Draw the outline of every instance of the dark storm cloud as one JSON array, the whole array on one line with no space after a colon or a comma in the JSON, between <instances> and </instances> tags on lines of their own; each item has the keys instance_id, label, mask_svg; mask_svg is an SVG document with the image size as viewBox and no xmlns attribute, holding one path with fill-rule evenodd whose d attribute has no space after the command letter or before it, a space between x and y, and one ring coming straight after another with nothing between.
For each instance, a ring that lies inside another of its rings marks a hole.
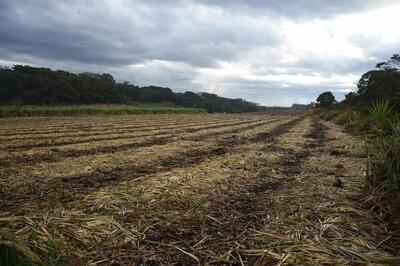
<instances>
[{"instance_id":1,"label":"dark storm cloud","mask_svg":"<svg viewBox=\"0 0 400 266\"><path fill-rule=\"evenodd\" d=\"M1 11L2 25L0 29L1 38L0 43L1 47L15 53L26 54L42 58L46 58L56 60L65 60L101 64L130 64L135 57L143 54L147 50L134 38L129 37L122 31L117 28L113 29L111 26L113 22L107 17L103 17L104 10L99 10L100 14L93 19L90 17L93 12L88 12L84 15L86 7L92 9L95 6L83 6L77 3L77 7L56 4L56 1L46 1L23 3L17 1L13 2L10 1L8 6ZM119 21L114 21L114 25L118 25Z\"/></svg>"},{"instance_id":2,"label":"dark storm cloud","mask_svg":"<svg viewBox=\"0 0 400 266\"><path fill-rule=\"evenodd\" d=\"M245 46L266 43L273 43L275 38L267 33L254 39L256 32L237 24L235 28L230 28L223 24L217 25L207 21L196 21L194 17L179 18L181 10L174 5L160 4L165 1L133 2L127 9L128 13L123 10L112 14L109 9L113 6L96 6L96 1L90 1L90 5L83 1L69 1L67 5L57 1L46 1L32 2L10 1L8 5L4 5L1 11L0 46L12 52L31 55L56 60L70 60L94 64L115 65L125 65L152 59L189 62L194 65L204 66L213 65L217 59L226 60L235 59L236 52ZM243 44L244 39L249 43Z\"/></svg>"},{"instance_id":3,"label":"dark storm cloud","mask_svg":"<svg viewBox=\"0 0 400 266\"><path fill-rule=\"evenodd\" d=\"M340 36L339 49L332 43L332 51L323 46L330 45L329 41L320 46L310 47L306 43L301 46L296 43L304 39L296 35L296 29L288 32L288 28L305 23L305 33L316 30L315 42L322 38L318 34L326 33L329 40L335 33L328 21L341 15L372 11L398 2L388 0L376 1L368 0L338 1L318 0L289 0L283 1L261 0L235 0L229 1L193 0L166 1L160 0L66 1L20 1L0 1L0 64L20 63L66 69L72 71L110 72L120 80L127 80L140 85L152 84L168 86L180 90L205 90L236 98L246 98L267 104L286 104L292 101L309 101L320 90L337 85L342 91L344 84L350 84L347 75L359 75L374 66L377 61L383 61L398 48L399 41L380 42L375 35L360 33L357 28L350 35ZM321 31L318 27L319 23L327 29Z\"/></svg>"}]
</instances>

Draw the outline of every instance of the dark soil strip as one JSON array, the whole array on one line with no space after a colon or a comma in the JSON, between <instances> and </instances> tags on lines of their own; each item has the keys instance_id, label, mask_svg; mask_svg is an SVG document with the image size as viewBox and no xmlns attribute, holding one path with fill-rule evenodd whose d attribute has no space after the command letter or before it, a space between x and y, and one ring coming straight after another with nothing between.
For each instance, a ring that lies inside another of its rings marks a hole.
<instances>
[{"instance_id":1,"label":"dark soil strip","mask_svg":"<svg viewBox=\"0 0 400 266\"><path fill-rule=\"evenodd\" d=\"M326 132L327 128L318 118L314 118L310 132L302 136L309 140L302 146L303 150L296 152L289 150L287 150L285 155L278 161L276 171L278 171L284 175L294 175L302 173L302 163L309 157L319 151L316 149L323 147L326 143Z\"/></svg>"},{"instance_id":2,"label":"dark soil strip","mask_svg":"<svg viewBox=\"0 0 400 266\"><path fill-rule=\"evenodd\" d=\"M211 205L212 212L210 215L216 219L219 223L212 221L202 228L191 223L180 224L179 231L183 231L187 226L194 233L190 240L185 238L184 243L178 241L179 245L184 248L188 248L198 242L195 235L212 235L213 243L208 243L211 245L230 242L237 243L248 249L266 247L264 242L260 242L242 241L246 239L247 229L259 229L266 221L266 217L273 215L270 211L274 209L273 202L269 204L260 200L266 198L265 193L277 191L290 184L286 184L284 180L275 180L268 178L269 174L272 169L277 172L287 176L301 174L301 163L308 157L313 154L308 150L303 150L297 151L280 148L275 142L280 134L276 134L272 131L259 136L270 140L267 142L271 144L262 152L277 151L282 154L276 162L266 161L265 165L260 162L262 168L257 168L259 173L255 179L242 181L240 176L232 176L231 179L236 181L229 183L226 188L219 190L223 202L216 202ZM310 131L307 135L311 142L321 144L326 133L326 127L322 126L319 122L314 122ZM253 257L242 254L242 258L245 265L253 265L259 257ZM194 253L202 262L206 262L211 259L204 253ZM274 129L275 132L287 132L290 128L285 128L285 124ZM168 236L164 236L163 241L173 240L174 231ZM271 266L277 264L278 260L270 259ZM161 239L152 239L154 242L161 241ZM172 256L170 261L177 261ZM173 250L170 255L176 254ZM186 247L185 243L190 243ZM242 185L238 185L241 181Z\"/></svg>"},{"instance_id":3,"label":"dark soil strip","mask_svg":"<svg viewBox=\"0 0 400 266\"><path fill-rule=\"evenodd\" d=\"M101 153L112 153L129 150L134 148L145 147L156 145L163 145L173 141L184 140L192 140L192 138L175 138L176 132L172 134L157 138L153 138L140 142L129 143L110 147L104 146L83 150L63 150L65 151L54 150L48 154L42 154L30 156L16 156L0 160L0 166L7 167L15 165L31 165L43 162L56 162L68 157L77 157L100 154ZM225 131L209 133L204 135L204 139L207 139L215 135L235 133L265 125L279 120L278 118L276 119L268 120L247 126ZM191 129L184 130L181 132L193 132L208 129L197 129L199 130ZM238 124L248 124L247 120ZM216 125L216 128L224 126ZM197 137L192 137L195 141Z\"/></svg>"},{"instance_id":4,"label":"dark soil strip","mask_svg":"<svg viewBox=\"0 0 400 266\"><path fill-rule=\"evenodd\" d=\"M206 215L214 219L207 219L204 224L197 222L199 218L178 217L171 223L157 217L158 223L146 232L146 239L154 243L175 243L185 250L189 250L201 240L203 235L212 236L203 244L209 250L215 250L218 255L228 252L230 248L234 249L239 245L248 249L265 247L265 242L258 243L247 240L246 234L252 229L259 229L266 221L274 207L272 201L270 205L260 199L265 199L265 193L281 190L284 185L282 180L270 180L268 175L272 168L292 173L291 167L298 169L296 165L279 163L285 161L288 149L281 149L282 154L277 163L269 161L263 162L248 161L245 165L233 167L247 171L253 171L252 174L257 175L254 179L243 179L240 175L241 171L234 171L229 182L218 188L219 196L212 201ZM274 143L281 134L286 133L301 120L294 120L276 127L268 132L258 134L246 141L265 142L271 144L268 148L278 145ZM168 253L163 253L163 259L172 263L176 262L191 263L187 257L171 249ZM214 258L211 254L195 250L194 254L200 259L200 264L212 264ZM255 262L253 257L242 255L245 265L253 265ZM157 247L151 244L143 243L148 246L145 250L151 254ZM186 213L191 210L184 211L181 205L179 211ZM272 260L271 265L276 265L279 261ZM300 161L297 154L290 154ZM248 168L253 162L255 167ZM117 217L124 221L126 217ZM147 219L155 219L156 217L150 217ZM143 258L143 254L138 256ZM219 263L227 264L220 261Z\"/></svg>"},{"instance_id":5,"label":"dark soil strip","mask_svg":"<svg viewBox=\"0 0 400 266\"><path fill-rule=\"evenodd\" d=\"M310 133L304 135L304 137L311 139L311 141L310 141L304 145L304 148L312 149L315 148L322 147L326 144L327 138L326 136L327 126L321 123L321 122L318 118L314 118L312 126L313 128Z\"/></svg>"},{"instance_id":6,"label":"dark soil strip","mask_svg":"<svg viewBox=\"0 0 400 266\"><path fill-rule=\"evenodd\" d=\"M56 128L47 130L43 130L40 126L37 129L33 124L31 129L27 129L23 131L15 131L11 128L4 130L6 132L0 134L0 138L18 136L10 139L26 139L32 136L67 133L80 131L83 132L97 132L106 131L117 124L124 124L124 126L120 126L115 129L131 129L138 128L146 124L146 126L156 126L159 124L156 120L154 121L117 121L117 123L109 123L94 125L90 125L86 126L84 125L74 124L67 126L63 126L60 128ZM168 121L164 120L159 120L161 121L168 122L168 124L173 124L175 120ZM190 120L181 120L183 121L190 122Z\"/></svg>"},{"instance_id":7,"label":"dark soil strip","mask_svg":"<svg viewBox=\"0 0 400 266\"><path fill-rule=\"evenodd\" d=\"M55 142L47 140L43 142L39 142L26 144L15 145L6 147L2 147L1 150L8 151L18 151L27 150L32 148L49 147L53 147L65 145L87 143L97 141L111 140L128 139L143 137L148 136L157 136L166 134L171 133L171 129L175 129L179 126L186 129L175 131L177 133L182 132L186 132L188 127L196 126L201 125L213 124L212 126L197 128L189 129L189 132L195 132L201 130L221 127L228 126L232 126L244 124L255 121L253 120L247 120L243 121L224 124L215 124L215 121L205 123L185 124L174 124L173 126L163 127L163 125L159 128L141 128L133 132L135 133L145 131L149 133L141 134L137 135L133 134L126 136L99 137L81 139L77 138L83 136L76 136L76 139ZM102 133L92 134L90 133L84 134L88 136L104 135L103 131ZM110 134L121 134L121 132L115 132L111 131ZM151 133L156 130L163 130L155 134ZM54 138L58 138L58 136Z\"/></svg>"},{"instance_id":8,"label":"dark soil strip","mask_svg":"<svg viewBox=\"0 0 400 266\"><path fill-rule=\"evenodd\" d=\"M185 151L179 154L170 156L157 162L152 162L149 164L144 164L134 165L125 169L115 168L94 171L94 172L78 176L68 176L60 179L69 184L77 182L85 187L89 186L91 187L97 184L105 181L116 180L120 181L127 177L130 178L135 178L144 174L151 174L169 171L175 168L181 168L191 166L212 158L223 155L235 147L247 143L255 143L269 140L266 138L261 138L257 135L246 138L222 140L218 142L217 147L210 149L201 149ZM305 118L301 117L292 120L286 123L277 126L270 130L271 134L280 135L288 131L302 120Z\"/></svg>"},{"instance_id":9,"label":"dark soil strip","mask_svg":"<svg viewBox=\"0 0 400 266\"><path fill-rule=\"evenodd\" d=\"M65 130L52 131L34 132L29 132L22 134L18 134L13 132L7 133L7 135L0 136L0 140L21 140L42 139L45 137L49 137L50 134L52 138L54 134L67 133L65 134L57 135L56 138L67 137L82 137L99 135L113 133L125 132L128 130L141 131L148 130L153 128L169 126L180 125L201 124L203 123L218 122L222 120L218 119L211 119L206 121L198 120L200 121L180 120L173 120L170 122L161 120L155 123L148 124L144 121L139 123L127 124L122 125L124 126L115 126L120 124L124 122L119 122L115 124L103 125L99 128L88 128L84 130L77 128L72 127ZM12 136L8 138L4 138L4 136ZM233 119L229 121L237 120L239 119ZM81 133L76 134L79 130Z\"/></svg>"},{"instance_id":10,"label":"dark soil strip","mask_svg":"<svg viewBox=\"0 0 400 266\"><path fill-rule=\"evenodd\" d=\"M48 191L40 190L37 194L25 195L20 195L18 201L12 201L11 198L15 198L15 195L9 195L10 199L3 202L9 202L0 208L0 210L8 210L12 205L43 198L42 204L46 206L50 204L59 203L65 204L72 201L83 198L90 191L106 186L114 185L124 180L133 179L146 175L169 171L175 168L181 168L188 167L225 154L237 146L247 143L265 142L270 140L270 135L263 135L257 134L257 135L239 139L234 138L226 140L219 141L217 146L211 149L200 149L190 150L155 161L143 164L138 164L123 168L118 167L103 169L98 169L92 172L74 176L67 176L55 179L45 185ZM281 135L288 131L305 118L303 117L298 117L286 123L278 125L270 130L271 135ZM70 196L66 196L68 191L74 193L69 193ZM53 199L52 195L57 197Z\"/></svg>"},{"instance_id":11,"label":"dark soil strip","mask_svg":"<svg viewBox=\"0 0 400 266\"><path fill-rule=\"evenodd\" d=\"M12 130L14 131L16 135L35 134L47 134L68 132L72 129L80 129L84 130L89 129L90 131L99 130L108 126L112 126L116 124L115 122L110 119L110 120L105 123L104 121L100 122L100 119L98 122L92 121L92 123L85 123L83 120L83 123L78 123L74 121L57 125L42 125L37 128L34 127L33 123L31 127L20 128L16 128L11 126L8 128L0 128L0 136L10 136L14 135L6 132ZM120 115L117 119L117 124L123 124L127 123L131 125L138 124L152 124L156 126L159 121L169 122L173 123L176 119L172 119L168 116L157 116L146 119L134 119L130 118L122 119ZM178 119L178 121L186 121L188 122L193 121L193 115L189 118L184 116L182 119ZM198 121L203 121L204 117L199 116ZM210 117L210 119L214 119L214 117ZM21 118L22 124L24 122ZM1 132L7 133L5 135ZM43 122L42 120L37 122ZM48 123L48 120L45 122Z\"/></svg>"},{"instance_id":12,"label":"dark soil strip","mask_svg":"<svg viewBox=\"0 0 400 266\"><path fill-rule=\"evenodd\" d=\"M272 131L263 134L259 134L259 138L269 139L268 144L262 151L264 152L277 151L282 154L275 162L265 161L265 163L259 162L262 167L257 169L259 173L257 177L253 180L246 180L246 184L242 186L237 186L236 182L240 182L240 178L233 176L231 180L238 180L227 187L223 193L227 195L227 198L231 200L223 204L218 203L215 207L216 212L212 214L218 219L218 213L230 211L235 219L223 223L224 230L221 226L218 230L221 232L229 228L231 234L234 230L237 233L242 232L244 226L256 228L263 223L263 219L267 216L268 208L258 202L263 193L270 191L275 191L281 189L284 185L282 180L274 180L268 179L269 174L272 169L277 172L285 176L295 175L301 173L301 165L304 160L312 154L309 150L301 150L296 152L290 149L284 149L277 146L276 141L281 134L286 132L296 124L287 127L287 123L279 126ZM312 128L309 134L313 136L311 140L313 143L316 139L314 133L318 131L319 136L325 135L325 129L314 123Z\"/></svg>"},{"instance_id":13,"label":"dark soil strip","mask_svg":"<svg viewBox=\"0 0 400 266\"><path fill-rule=\"evenodd\" d=\"M236 138L220 140L215 148L211 149L199 149L186 151L176 155L171 156L161 160L157 163L152 162L151 165L142 164L129 167L125 169L116 168L114 169L98 170L88 174L84 175L60 178L64 181L73 182L82 183L81 181L85 179L84 184L90 182L90 186L94 185L96 182L100 182L107 178L106 181L113 180L119 180L124 177L128 176L132 179L138 176L131 176L136 173L139 177L144 174L151 174L159 172L163 172L171 170L175 168L180 168L189 166L200 163L206 159L210 159L216 156L220 156L227 153L228 151L236 146L248 143L255 143L269 140L269 138L261 138L258 133L257 135L246 138L236 139ZM283 134L288 131L294 126L304 119L303 117L292 120L286 123L276 126L269 132L276 136ZM95 183L89 181L95 179ZM257 126L251 125L252 128ZM230 133L237 130L227 132Z\"/></svg>"}]
</instances>

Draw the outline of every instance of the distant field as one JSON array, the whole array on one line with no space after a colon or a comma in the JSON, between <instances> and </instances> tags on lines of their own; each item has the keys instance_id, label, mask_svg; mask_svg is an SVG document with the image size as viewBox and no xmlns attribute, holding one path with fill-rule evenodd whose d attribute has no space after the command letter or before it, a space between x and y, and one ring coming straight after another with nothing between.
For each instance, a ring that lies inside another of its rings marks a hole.
<instances>
[{"instance_id":1,"label":"distant field","mask_svg":"<svg viewBox=\"0 0 400 266\"><path fill-rule=\"evenodd\" d=\"M57 106L0 106L0 117L11 117L34 116L57 116L80 115L104 114L109 115L131 114L162 113L198 113L205 112L205 109L195 108L188 108L164 106L152 105L145 105L139 104L137 105L79 105Z\"/></svg>"}]
</instances>

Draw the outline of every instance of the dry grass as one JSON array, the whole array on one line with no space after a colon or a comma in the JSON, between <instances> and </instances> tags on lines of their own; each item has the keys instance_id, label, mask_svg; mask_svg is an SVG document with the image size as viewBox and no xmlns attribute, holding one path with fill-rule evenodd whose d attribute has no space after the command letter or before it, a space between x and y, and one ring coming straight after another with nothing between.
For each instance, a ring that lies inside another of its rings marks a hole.
<instances>
[{"instance_id":1,"label":"dry grass","mask_svg":"<svg viewBox=\"0 0 400 266\"><path fill-rule=\"evenodd\" d=\"M360 141L345 134L333 125L314 122L308 118L295 120L291 117L281 117L276 121L269 116L258 116L258 120L273 121L244 130L212 129L202 133L190 133L183 139L176 139L160 145L74 158L64 158L58 162L43 162L36 164L8 166L2 170L1 181L3 198L0 219L0 231L3 236L13 234L25 249L31 247L25 254L35 259L39 249L41 254L52 253L54 249L71 264L108 265L112 263L127 264L169 264L305 265L400 265L398 225L382 222L362 204L365 159ZM246 119L246 116L221 116L221 124L228 118ZM342 179L344 186L340 188L333 185L336 178ZM49 247L49 238L55 244Z\"/></svg>"}]
</instances>

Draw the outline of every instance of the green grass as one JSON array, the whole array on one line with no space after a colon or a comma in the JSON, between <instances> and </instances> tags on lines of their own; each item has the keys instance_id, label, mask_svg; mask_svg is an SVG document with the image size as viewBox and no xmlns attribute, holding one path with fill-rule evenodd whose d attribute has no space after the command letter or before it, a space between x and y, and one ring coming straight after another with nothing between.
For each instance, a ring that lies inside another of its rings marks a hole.
<instances>
[{"instance_id":1,"label":"green grass","mask_svg":"<svg viewBox=\"0 0 400 266\"><path fill-rule=\"evenodd\" d=\"M35 116L60 116L83 115L91 115L100 114L109 115L132 114L146 114L169 113L196 113L205 112L204 109L193 108L171 107L144 105L71 105L69 106L0 106L0 117L12 117Z\"/></svg>"}]
</instances>

